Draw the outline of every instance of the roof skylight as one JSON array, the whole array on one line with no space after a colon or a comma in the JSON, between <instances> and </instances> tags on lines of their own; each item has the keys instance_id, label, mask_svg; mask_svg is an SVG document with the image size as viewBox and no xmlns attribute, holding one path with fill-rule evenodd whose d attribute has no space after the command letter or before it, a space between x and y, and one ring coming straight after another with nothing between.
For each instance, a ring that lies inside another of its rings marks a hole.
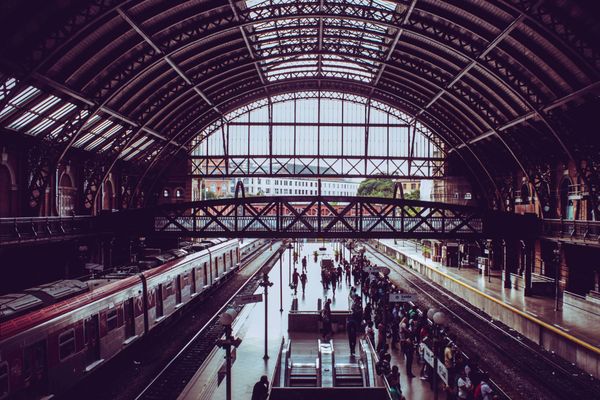
<instances>
[{"instance_id":1,"label":"roof skylight","mask_svg":"<svg viewBox=\"0 0 600 400\"><path fill-rule=\"evenodd\" d=\"M380 61L385 57L386 45L385 39L390 36L386 25L364 22L352 19L334 18L303 17L301 18L284 18L272 21L258 23L253 26L252 43L260 62L261 68L267 80L274 81L289 78L321 76L356 80L367 83L374 79L381 65ZM389 22L396 6L393 1L351 0L353 4L370 7L377 6L382 10L380 17L383 22ZM256 10L255 17L259 17L262 9L277 4L298 4L289 0L246 0L246 6L251 10ZM343 3L339 0L333 0L327 4ZM300 60L299 55L308 53L311 57L303 56Z\"/></svg>"}]
</instances>

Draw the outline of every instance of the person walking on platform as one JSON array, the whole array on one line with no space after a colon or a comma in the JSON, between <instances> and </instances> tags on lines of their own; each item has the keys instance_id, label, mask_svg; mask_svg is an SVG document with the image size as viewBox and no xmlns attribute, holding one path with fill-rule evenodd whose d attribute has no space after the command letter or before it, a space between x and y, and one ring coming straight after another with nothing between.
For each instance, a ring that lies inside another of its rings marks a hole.
<instances>
[{"instance_id":1,"label":"person walking on platform","mask_svg":"<svg viewBox=\"0 0 600 400\"><path fill-rule=\"evenodd\" d=\"M328 275L326 270L324 268L321 273L323 289L326 290L328 290Z\"/></svg>"},{"instance_id":2,"label":"person walking on platform","mask_svg":"<svg viewBox=\"0 0 600 400\"><path fill-rule=\"evenodd\" d=\"M357 324L354 318L350 317L347 318L346 328L348 337L351 356L355 355L356 344L357 334Z\"/></svg>"},{"instance_id":3,"label":"person walking on platform","mask_svg":"<svg viewBox=\"0 0 600 400\"><path fill-rule=\"evenodd\" d=\"M305 255L302 259L301 264L302 262L302 271L305 272L307 271L307 259Z\"/></svg>"},{"instance_id":4,"label":"person walking on platform","mask_svg":"<svg viewBox=\"0 0 600 400\"><path fill-rule=\"evenodd\" d=\"M297 295L297 289L299 278L299 274L296 268L294 268L294 271L292 277L292 283L294 291L294 295Z\"/></svg>"},{"instance_id":5,"label":"person walking on platform","mask_svg":"<svg viewBox=\"0 0 600 400\"><path fill-rule=\"evenodd\" d=\"M412 370L412 366L414 354L414 346L412 338L409 335L404 342L403 350L405 355L406 361L406 369L407 377L411 378L415 376L413 375Z\"/></svg>"},{"instance_id":6,"label":"person walking on platform","mask_svg":"<svg viewBox=\"0 0 600 400\"><path fill-rule=\"evenodd\" d=\"M269 384L268 379L266 375L263 375L258 382L256 382L253 388L253 390L251 400L265 400L268 398L268 394Z\"/></svg>"},{"instance_id":7,"label":"person walking on platform","mask_svg":"<svg viewBox=\"0 0 600 400\"><path fill-rule=\"evenodd\" d=\"M300 280L302 287L302 292L304 295L305 291L305 287L307 282L307 274L303 271L301 275L300 276Z\"/></svg>"}]
</instances>

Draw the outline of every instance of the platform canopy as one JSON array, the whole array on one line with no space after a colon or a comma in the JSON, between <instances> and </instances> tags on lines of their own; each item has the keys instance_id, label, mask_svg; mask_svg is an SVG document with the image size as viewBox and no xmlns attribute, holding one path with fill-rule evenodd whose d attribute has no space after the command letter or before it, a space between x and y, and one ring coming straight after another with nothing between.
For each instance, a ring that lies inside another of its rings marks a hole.
<instances>
[{"instance_id":1,"label":"platform canopy","mask_svg":"<svg viewBox=\"0 0 600 400\"><path fill-rule=\"evenodd\" d=\"M515 168L525 170L542 162L583 158L599 154L599 137L592 128L598 116L600 83L599 26L593 3L570 0L449 0L313 0L244 0L67 0L3 1L0 7L0 86L0 127L7 132L34 136L60 144L59 161L73 147L102 155L109 166L122 159L139 167L145 177L165 168L172 160L190 153L201 132L240 107L285 93L324 91L353 94L394 107L420 123L443 141L446 151L459 157L490 179Z\"/></svg>"}]
</instances>

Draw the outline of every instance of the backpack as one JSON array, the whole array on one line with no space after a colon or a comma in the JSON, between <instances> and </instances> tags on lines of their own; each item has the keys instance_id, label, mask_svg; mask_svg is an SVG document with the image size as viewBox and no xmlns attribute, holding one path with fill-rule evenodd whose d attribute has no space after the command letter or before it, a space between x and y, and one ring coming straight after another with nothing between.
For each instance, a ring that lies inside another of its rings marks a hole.
<instances>
[{"instance_id":1,"label":"backpack","mask_svg":"<svg viewBox=\"0 0 600 400\"><path fill-rule=\"evenodd\" d=\"M474 400L482 400L482 395L481 391L482 383L479 383L476 387L474 391Z\"/></svg>"}]
</instances>

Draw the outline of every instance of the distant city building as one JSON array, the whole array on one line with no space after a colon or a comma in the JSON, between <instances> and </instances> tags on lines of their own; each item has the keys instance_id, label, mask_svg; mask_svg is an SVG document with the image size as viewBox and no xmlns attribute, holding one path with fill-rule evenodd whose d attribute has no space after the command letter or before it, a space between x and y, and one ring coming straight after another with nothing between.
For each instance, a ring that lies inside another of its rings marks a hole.
<instances>
[{"instance_id":1,"label":"distant city building","mask_svg":"<svg viewBox=\"0 0 600 400\"><path fill-rule=\"evenodd\" d=\"M318 180L315 178L264 178L248 177L246 178L216 179L193 179L192 184L192 200L199 200L206 199L210 192L210 196L219 197L230 197L234 196L236 183L239 181L243 182L246 194L256 196L301 195L318 195ZM358 190L359 182L355 182L342 179L330 178L321 178L321 195L344 196L355 196ZM204 188L205 193L201 193Z\"/></svg>"},{"instance_id":2,"label":"distant city building","mask_svg":"<svg viewBox=\"0 0 600 400\"><path fill-rule=\"evenodd\" d=\"M198 179L194 178L192 181L192 199L193 201L206 199L208 195L208 192L211 192L213 197L230 197L234 195L235 185L230 192L230 188L232 180L230 179ZM204 193L201 192L204 188Z\"/></svg>"},{"instance_id":3,"label":"distant city building","mask_svg":"<svg viewBox=\"0 0 600 400\"><path fill-rule=\"evenodd\" d=\"M408 179L399 179L396 181L402 185L403 193L405 194L409 194L421 190L421 182L420 180Z\"/></svg>"},{"instance_id":4,"label":"distant city building","mask_svg":"<svg viewBox=\"0 0 600 400\"><path fill-rule=\"evenodd\" d=\"M318 195L318 180L315 178L255 178L249 177L247 178L237 178L230 181L230 191L234 193L236 181L242 180L247 194L268 196L277 195ZM335 178L321 178L321 195L346 196L354 196L357 194L359 183Z\"/></svg>"}]
</instances>

